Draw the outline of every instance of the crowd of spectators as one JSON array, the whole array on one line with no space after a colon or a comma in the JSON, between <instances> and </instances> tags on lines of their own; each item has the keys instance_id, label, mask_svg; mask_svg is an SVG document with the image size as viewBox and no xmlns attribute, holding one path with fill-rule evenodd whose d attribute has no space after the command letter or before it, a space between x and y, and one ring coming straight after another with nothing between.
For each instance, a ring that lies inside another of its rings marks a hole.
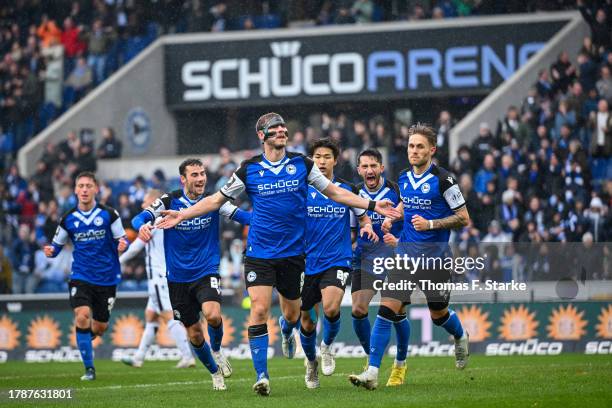
<instances>
[{"instance_id":1,"label":"crowd of spectators","mask_svg":"<svg viewBox=\"0 0 612 408\"><path fill-rule=\"evenodd\" d=\"M256 17L278 15L279 26L298 19L316 24L356 23L381 20L431 18L510 11L497 9L502 2L477 2L478 7L468 7L473 2L447 1L414 4L404 10L389 10L385 1L253 2L249 9L251 22L235 14L234 2L162 1L159 6L182 12L153 13L144 2L119 2L94 0L88 9L76 0L67 8L53 7L44 2L21 0L0 7L0 169L0 259L0 293L55 292L65 290L71 255L69 246L58 259L47 260L40 248L52 238L60 215L75 205L72 177L80 171L97 169L97 159L121 157L121 145L112 128L83 130L70 132L60 144L48 143L32 177L24 180L14 162L14 152L32 135L128 59L149 39L160 33L169 32L241 29L240 24L260 28L260 20L272 24L275 19ZM473 253L481 243L527 243L582 242L586 245L610 241L612 228L612 113L612 92L609 11L590 9L580 3L580 9L593 30L577 57L562 53L549 69L544 70L520 106L511 106L498 123L483 123L473 144L461 146L455 159L449 163L448 139L450 130L459 118L444 109L433 123L438 132L436 161L457 175L471 212L471 225L454 234L452 239L466 254ZM355 169L356 152L373 146L387 151L387 174L391 178L408 165L406 155L408 129L415 119L399 110L392 121L383 115L355 116L349 113L321 113L293 126L289 150L306 153L309 142L324 136L334 138L344 147L335 172L339 177L359 182ZM178 179L157 171L152 175L140 175L129 181L101 180L99 200L116 208L128 229L130 220L139 210L146 188L154 187L165 191L178 187ZM228 286L239 287L244 229L228 221L222 226L222 269ZM229 149L220 148L221 166L209 172L207 189L217 191L238 167ZM490 273L507 279L516 275L514 249L504 249L491 258ZM142 263L137 260L124 267L125 279L121 289L143 289L145 276ZM543 277L539 271L546 269L542 261L528 272L530 278ZM610 271L589 270L589 278L609 278ZM194 21L196 8L203 16L199 26ZM513 12L514 2L503 3ZM556 7L565 7L564 2L555 2ZM296 3L286 10L286 3Z\"/></svg>"}]
</instances>

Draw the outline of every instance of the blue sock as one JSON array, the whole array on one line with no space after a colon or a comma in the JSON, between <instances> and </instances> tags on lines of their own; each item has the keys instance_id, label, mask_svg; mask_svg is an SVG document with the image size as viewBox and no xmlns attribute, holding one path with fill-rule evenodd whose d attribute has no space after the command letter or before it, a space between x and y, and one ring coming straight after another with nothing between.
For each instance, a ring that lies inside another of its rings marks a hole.
<instances>
[{"instance_id":1,"label":"blue sock","mask_svg":"<svg viewBox=\"0 0 612 408\"><path fill-rule=\"evenodd\" d=\"M447 315L439 319L433 319L434 324L438 325L444 328L449 334L453 335L455 339L460 339L463 335L464 331L460 321L454 310L450 309Z\"/></svg>"},{"instance_id":2,"label":"blue sock","mask_svg":"<svg viewBox=\"0 0 612 408\"><path fill-rule=\"evenodd\" d=\"M363 348L365 353L369 355L370 347L370 343L371 327L369 319L367 314L362 317L357 317L354 315L352 315L352 321L353 329L359 340L359 341Z\"/></svg>"},{"instance_id":3,"label":"blue sock","mask_svg":"<svg viewBox=\"0 0 612 408\"><path fill-rule=\"evenodd\" d=\"M92 334L90 329L81 329L77 327L76 330L76 342L81 354L82 360L85 368L93 368L94 366L93 362L94 358L93 353L92 338Z\"/></svg>"},{"instance_id":4,"label":"blue sock","mask_svg":"<svg viewBox=\"0 0 612 408\"><path fill-rule=\"evenodd\" d=\"M300 327L300 340L302 348L306 356L309 361L314 361L316 358L316 328L310 333L304 331L304 327Z\"/></svg>"},{"instance_id":5,"label":"blue sock","mask_svg":"<svg viewBox=\"0 0 612 408\"><path fill-rule=\"evenodd\" d=\"M269 339L268 334L267 324L261 324L248 327L249 345L250 346L252 359L258 380L263 376L270 378L267 371L267 359L268 343Z\"/></svg>"},{"instance_id":6,"label":"blue sock","mask_svg":"<svg viewBox=\"0 0 612 408\"><path fill-rule=\"evenodd\" d=\"M223 334L223 322L221 321L217 327L213 327L212 325L208 324L208 332L210 340L210 346L213 352L218 352L221 346Z\"/></svg>"},{"instance_id":7,"label":"blue sock","mask_svg":"<svg viewBox=\"0 0 612 408\"><path fill-rule=\"evenodd\" d=\"M332 344L340 329L341 323L340 316L339 312L337 315L331 318L325 315L323 321L323 340L324 344L328 346Z\"/></svg>"},{"instance_id":8,"label":"blue sock","mask_svg":"<svg viewBox=\"0 0 612 408\"><path fill-rule=\"evenodd\" d=\"M199 346L197 346L190 342L192 349L196 355L199 359L209 371L211 373L216 373L218 369L217 365L212 356L210 348L206 341L202 341L204 342Z\"/></svg>"},{"instance_id":9,"label":"blue sock","mask_svg":"<svg viewBox=\"0 0 612 408\"><path fill-rule=\"evenodd\" d=\"M410 324L405 314L401 315L398 314L398 318L402 320L394 322L394 326L396 331L397 346L396 359L398 361L403 361L406 359L408 351L408 346L410 335L410 331L411 329Z\"/></svg>"},{"instance_id":10,"label":"blue sock","mask_svg":"<svg viewBox=\"0 0 612 408\"><path fill-rule=\"evenodd\" d=\"M387 346L389 342L393 323L393 319L395 315L391 310L384 306L381 306L372 330L370 344L370 348L369 365L379 368Z\"/></svg>"},{"instance_id":11,"label":"blue sock","mask_svg":"<svg viewBox=\"0 0 612 408\"><path fill-rule=\"evenodd\" d=\"M287 320L281 315L279 319L279 324L282 332L285 338L286 338L290 337L292 333L294 328L298 327L299 325L300 320L299 319L295 322L292 323Z\"/></svg>"}]
</instances>

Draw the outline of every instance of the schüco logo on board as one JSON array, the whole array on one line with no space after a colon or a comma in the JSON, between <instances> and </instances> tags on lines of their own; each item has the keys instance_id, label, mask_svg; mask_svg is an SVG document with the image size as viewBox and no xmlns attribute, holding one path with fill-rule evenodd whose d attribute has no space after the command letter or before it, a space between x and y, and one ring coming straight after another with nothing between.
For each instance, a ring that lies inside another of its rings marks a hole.
<instances>
[{"instance_id":1,"label":"sch\u00fcco logo on board","mask_svg":"<svg viewBox=\"0 0 612 408\"><path fill-rule=\"evenodd\" d=\"M12 350L16 348L19 344L19 338L21 334L16 323L8 316L2 316L0 319L0 350Z\"/></svg>"},{"instance_id":2,"label":"sch\u00fcco logo on board","mask_svg":"<svg viewBox=\"0 0 612 408\"><path fill-rule=\"evenodd\" d=\"M489 330L492 324L488 318L490 313L486 312L483 312L481 307L474 305L470 306L464 307L456 311L464 327L470 335L470 342L478 342L483 341L491 336L490 331Z\"/></svg>"},{"instance_id":3,"label":"sch\u00fcco logo on board","mask_svg":"<svg viewBox=\"0 0 612 408\"><path fill-rule=\"evenodd\" d=\"M539 324L535 316L535 312L531 312L523 304L518 307L513 306L505 310L503 315L501 318L501 326L498 328L500 335L499 337L507 341L513 341L526 340L537 337L537 328Z\"/></svg>"},{"instance_id":4,"label":"sch\u00fcco logo on board","mask_svg":"<svg viewBox=\"0 0 612 408\"><path fill-rule=\"evenodd\" d=\"M27 343L28 347L36 349L54 349L60 346L62 333L58 322L54 319L47 315L37 317L33 320L31 322L28 328Z\"/></svg>"}]
</instances>

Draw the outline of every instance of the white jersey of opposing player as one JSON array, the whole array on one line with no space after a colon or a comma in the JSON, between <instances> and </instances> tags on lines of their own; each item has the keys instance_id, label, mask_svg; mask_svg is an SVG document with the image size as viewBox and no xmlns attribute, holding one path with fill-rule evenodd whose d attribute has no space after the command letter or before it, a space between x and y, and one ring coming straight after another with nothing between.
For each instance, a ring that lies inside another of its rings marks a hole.
<instances>
[{"instance_id":1,"label":"white jersey of opposing player","mask_svg":"<svg viewBox=\"0 0 612 408\"><path fill-rule=\"evenodd\" d=\"M121 255L119 259L122 264L133 258L137 254L144 248L145 250L145 266L150 290L155 285L166 285L166 266L164 248L164 234L163 230L157 229L151 229L152 237L147 243L138 238L132 243L126 252Z\"/></svg>"}]
</instances>

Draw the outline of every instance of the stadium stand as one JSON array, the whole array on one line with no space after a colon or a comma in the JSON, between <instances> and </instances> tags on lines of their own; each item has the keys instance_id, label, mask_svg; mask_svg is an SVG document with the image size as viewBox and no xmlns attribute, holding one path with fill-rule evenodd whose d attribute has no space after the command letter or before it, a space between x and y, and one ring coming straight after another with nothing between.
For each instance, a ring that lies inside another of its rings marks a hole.
<instances>
[{"instance_id":1,"label":"stadium stand","mask_svg":"<svg viewBox=\"0 0 612 408\"><path fill-rule=\"evenodd\" d=\"M121 145L111 128L74 130L59 144L48 143L32 177L24 180L15 164L16 153L28 140L163 33L214 31L408 20L569 8L575 8L574 2L524 2L503 2L483 1L471 9L467 1L433 1L394 10L383 1L300 1L289 7L282 1L246 2L169 1L152 13L146 1L129 2L133 7L98 0L91 2L70 1L70 7L61 7L58 3L22 1L0 5L0 228L1 259L0 293L65 292L71 253L50 260L42 256L41 246L52 237L59 216L76 203L72 194L73 175L82 170L96 171L98 159L121 157ZM520 106L509 106L507 114L495 123L482 122L475 142L459 147L457 157L449 163L449 130L460 120L444 109L431 119L438 131L438 161L457 175L471 212L473 223L455 234L453 239L465 252L482 242L603 242L612 239L612 111L612 48L610 42L610 10L588 8L578 1L579 9L592 30L578 56L562 53L550 69L543 70ZM348 113L321 113L299 123L292 137L290 150L304 153L309 142L324 135L338 140L344 149L335 173L340 177L356 181L354 153L366 148L391 146L387 174L393 175L406 166L407 130L411 123L399 117L391 124L378 114L356 117ZM178 186L178 178L158 171L128 179L102 181L100 200L117 208L126 227L139 208L146 187L168 190ZM239 288L243 229L225 222L222 234L222 271L228 287ZM207 189L215 192L237 167L226 147L220 148L221 166L209 171ZM128 264L120 290L146 290L142 259ZM512 254L501 254L495 267L506 278L503 259ZM102 143L94 145L96 132L104 135ZM609 274L592 278L610 279Z\"/></svg>"}]
</instances>

